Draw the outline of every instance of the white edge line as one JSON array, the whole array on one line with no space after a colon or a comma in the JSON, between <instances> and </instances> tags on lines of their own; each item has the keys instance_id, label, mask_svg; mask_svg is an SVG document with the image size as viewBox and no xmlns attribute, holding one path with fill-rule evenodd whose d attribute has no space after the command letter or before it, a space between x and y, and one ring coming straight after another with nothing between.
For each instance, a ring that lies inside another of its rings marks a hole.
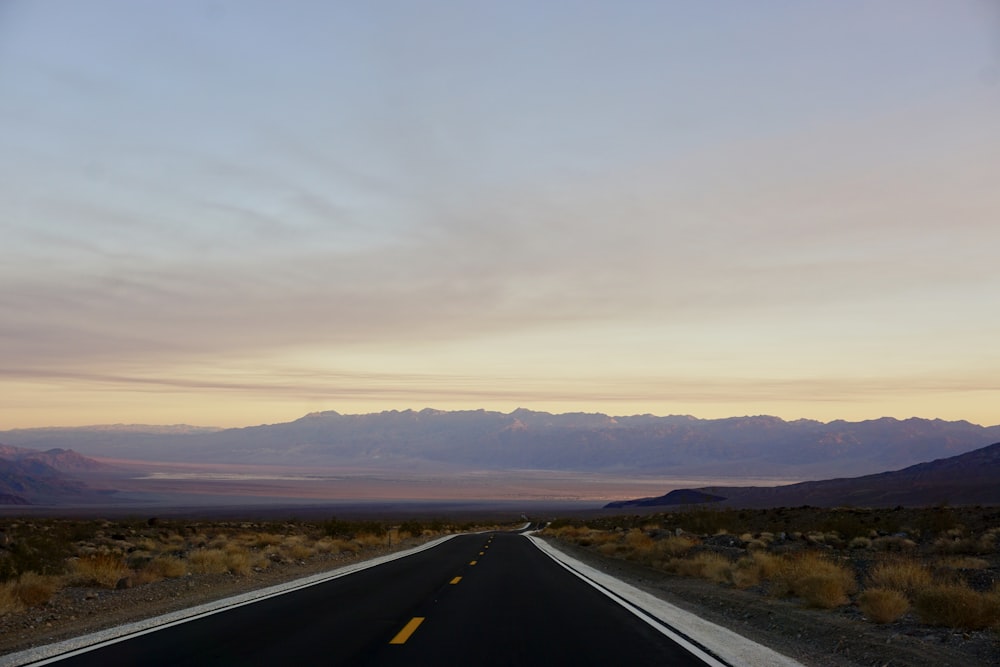
<instances>
[{"instance_id":1,"label":"white edge line","mask_svg":"<svg viewBox=\"0 0 1000 667\"><path fill-rule=\"evenodd\" d=\"M324 573L303 578L177 611L56 643L29 649L0 657L0 667L28 666L39 667L139 636L294 591L320 584L429 549L457 536L453 533L413 548L348 565Z\"/></svg>"},{"instance_id":2,"label":"white edge line","mask_svg":"<svg viewBox=\"0 0 1000 667\"><path fill-rule=\"evenodd\" d=\"M799 662L721 626L716 625L577 560L560 551L555 546L531 534L527 535L534 545L568 570L682 646L713 667L728 667L732 665L751 667L803 667ZM670 630L668 626L672 626L717 655L713 657L683 637Z\"/></svg>"}]
</instances>

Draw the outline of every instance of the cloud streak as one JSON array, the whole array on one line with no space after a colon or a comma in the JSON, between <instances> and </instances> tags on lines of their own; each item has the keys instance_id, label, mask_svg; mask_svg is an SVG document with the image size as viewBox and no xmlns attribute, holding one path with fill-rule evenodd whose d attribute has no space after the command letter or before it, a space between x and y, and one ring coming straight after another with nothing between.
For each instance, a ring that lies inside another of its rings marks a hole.
<instances>
[{"instance_id":1,"label":"cloud streak","mask_svg":"<svg viewBox=\"0 0 1000 667\"><path fill-rule=\"evenodd\" d=\"M563 13L523 6L443 12L439 26L421 12L405 21L374 9L308 8L312 22L255 6L202 18L229 30L184 29L192 9L181 4L152 23L177 27L193 45L180 56L181 43L145 19L133 26L101 5L97 40L73 54L59 38L71 25L25 10L20 29L0 52L0 64L17 74L0 80L0 194L12 212L0 218L0 375L12 383L68 382L66 397L92 381L101 392L298 395L309 401L362 400L399 407L430 400L574 402L733 408L740 400L776 413L810 400L843 402L846 417L882 395L886 411L900 409L895 397L975 393L974 414L985 414L996 389L980 377L1000 369L991 341L1000 336L994 251L1000 244L994 174L1000 166L1000 99L973 74L993 47L969 9L962 19L923 6L904 27L875 11L862 24L820 8L779 11L724 25L703 10L656 8ZM921 46L929 33L952 40L947 60L929 59ZM301 28L300 40L258 55L259 36L291 34ZM281 371L308 357L326 380ZM244 383L242 372L256 364L274 375Z\"/></svg>"}]
</instances>

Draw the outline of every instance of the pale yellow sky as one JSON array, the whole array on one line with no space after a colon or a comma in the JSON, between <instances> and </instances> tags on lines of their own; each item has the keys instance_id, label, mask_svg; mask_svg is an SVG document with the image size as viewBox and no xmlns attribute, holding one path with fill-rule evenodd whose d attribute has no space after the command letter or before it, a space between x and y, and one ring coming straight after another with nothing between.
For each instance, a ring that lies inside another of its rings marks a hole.
<instances>
[{"instance_id":1,"label":"pale yellow sky","mask_svg":"<svg viewBox=\"0 0 1000 667\"><path fill-rule=\"evenodd\" d=\"M232 426L288 421L311 411L361 412L414 408L683 413L705 418L752 414L827 420L919 416L1000 424L1000 273L995 270L1000 238L1000 15L990 3L901 1L760 8L732 2L712 8L653 2L570 11L559 3L445 6L433 11L302 3L292 12L267 3L221 3L210 17L188 1L138 9L98 2L50 13L29 2L7 4L0 51L0 428L111 423L180 423Z\"/></svg>"}]
</instances>

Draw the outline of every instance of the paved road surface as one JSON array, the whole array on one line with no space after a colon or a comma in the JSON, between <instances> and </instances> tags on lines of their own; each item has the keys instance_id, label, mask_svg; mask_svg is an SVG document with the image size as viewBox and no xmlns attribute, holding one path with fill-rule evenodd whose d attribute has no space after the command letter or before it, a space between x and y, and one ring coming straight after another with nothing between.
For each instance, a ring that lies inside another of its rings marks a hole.
<instances>
[{"instance_id":1,"label":"paved road surface","mask_svg":"<svg viewBox=\"0 0 1000 667\"><path fill-rule=\"evenodd\" d=\"M679 666L704 664L685 650L549 558L522 535L510 533L457 536L437 547L318 585L142 635L59 661L61 667L91 666L260 665L582 665Z\"/></svg>"}]
</instances>

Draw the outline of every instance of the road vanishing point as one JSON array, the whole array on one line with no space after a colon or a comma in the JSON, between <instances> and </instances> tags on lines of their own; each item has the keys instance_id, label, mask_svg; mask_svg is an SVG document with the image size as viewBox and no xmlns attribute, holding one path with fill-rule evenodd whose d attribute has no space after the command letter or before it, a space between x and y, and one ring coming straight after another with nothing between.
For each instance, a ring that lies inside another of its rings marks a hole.
<instances>
[{"instance_id":1,"label":"road vanishing point","mask_svg":"<svg viewBox=\"0 0 1000 667\"><path fill-rule=\"evenodd\" d=\"M722 628L712 625L566 556L539 538L518 531L455 535L412 550L282 587L101 633L0 658L0 665L58 665L65 667L143 666L356 665L416 666L427 665L523 666L528 665L732 666L757 665L795 667L798 663Z\"/></svg>"}]
</instances>

